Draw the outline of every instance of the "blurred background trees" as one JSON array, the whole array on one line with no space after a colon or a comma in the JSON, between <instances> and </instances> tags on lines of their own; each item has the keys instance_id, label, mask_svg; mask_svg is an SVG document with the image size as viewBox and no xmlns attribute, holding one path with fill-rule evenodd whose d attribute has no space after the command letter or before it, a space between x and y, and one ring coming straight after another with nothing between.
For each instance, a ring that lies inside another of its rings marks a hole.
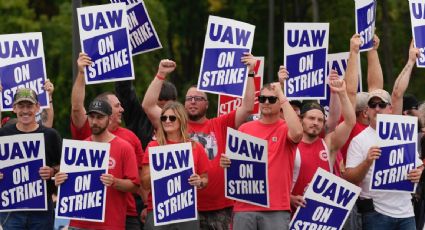
<instances>
[{"instance_id":1,"label":"blurred background trees","mask_svg":"<svg viewBox=\"0 0 425 230\"><path fill-rule=\"evenodd\" d=\"M349 50L349 40L355 31L354 0L331 0L269 0L265 1L245 0L145 0L146 6L163 45L163 49L140 55L134 57L136 77L135 83L139 97L143 97L145 91L156 71L159 61L165 57L177 61L177 70L168 78L178 87L180 100L189 86L197 83L208 16L213 15L231 18L256 25L253 50L253 55L266 57L265 77L270 72L274 77L279 65L283 62L283 22L330 22L329 53L343 52ZM54 127L58 129L64 137L69 137L70 105L70 98L72 83L72 0L0 0L0 34L42 31L43 35L47 75L55 85L54 101L55 109ZM384 73L385 89L391 91L396 77L406 63L411 36L411 28L408 1L378 1L376 32L381 40L379 52ZM421 100L425 100L424 81L424 70L415 68L408 91L414 94ZM113 83L87 86L86 103L90 101L95 95L106 90L113 90ZM269 66L269 15L274 19L273 33L273 63ZM210 95L209 116L215 116L217 95ZM108 4L108 0L83 0L83 5ZM365 84L366 68L366 53L361 53L362 62L363 82ZM267 77L264 82L269 82Z\"/></svg>"}]
</instances>

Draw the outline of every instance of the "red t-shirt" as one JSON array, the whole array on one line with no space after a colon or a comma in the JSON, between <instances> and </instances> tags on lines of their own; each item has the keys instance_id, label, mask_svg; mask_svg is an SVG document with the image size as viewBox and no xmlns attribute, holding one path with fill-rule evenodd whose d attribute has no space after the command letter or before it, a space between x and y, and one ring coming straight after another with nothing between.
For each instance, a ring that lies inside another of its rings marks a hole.
<instances>
[{"instance_id":1,"label":"red t-shirt","mask_svg":"<svg viewBox=\"0 0 425 230\"><path fill-rule=\"evenodd\" d=\"M307 185L310 183L316 171L319 167L329 172L330 172L329 154L327 149L326 144L322 138L317 138L317 140L312 143L306 143L302 141L298 144L296 154L296 159L294 167L294 176L297 177L292 180L296 180L291 194L296 195L303 195Z\"/></svg>"},{"instance_id":2,"label":"red t-shirt","mask_svg":"<svg viewBox=\"0 0 425 230\"><path fill-rule=\"evenodd\" d=\"M83 221L71 220L70 226L79 228L90 229L121 230L125 228L127 204L126 197L127 192L120 191L109 186L106 193L105 222L99 222ZM140 181L135 157L133 149L128 142L117 136L110 142L110 153L108 174L112 174L116 178L131 180L133 184L140 185ZM91 141L91 136L85 140Z\"/></svg>"},{"instance_id":3,"label":"red t-shirt","mask_svg":"<svg viewBox=\"0 0 425 230\"><path fill-rule=\"evenodd\" d=\"M267 211L290 210L290 194L293 175L294 157L295 157L296 143L293 143L288 137L288 128L285 122L286 121L280 120L272 124L264 124L259 120L246 123L239 128L239 131L268 141L268 176L269 186L270 208L266 208L242 202L236 201L234 204L234 212L251 211Z\"/></svg>"},{"instance_id":4,"label":"red t-shirt","mask_svg":"<svg viewBox=\"0 0 425 230\"><path fill-rule=\"evenodd\" d=\"M133 147L138 167L140 171L142 167L143 153L143 149L140 141L134 133L126 128L119 127L113 131L109 131L113 134L123 139L129 143ZM83 140L91 136L91 131L88 120L87 118L82 128L76 128L71 118L71 130L72 138L78 140ZM127 204L127 216L138 216L135 201L133 196L130 192L127 195L128 206Z\"/></svg>"},{"instance_id":5,"label":"red t-shirt","mask_svg":"<svg viewBox=\"0 0 425 230\"><path fill-rule=\"evenodd\" d=\"M189 121L188 128L189 126L189 132L193 140L200 142L204 147L207 155L210 161L210 168L208 174L209 183L207 187L198 191L198 211L204 211L217 210L233 206L233 201L224 197L224 170L219 165L221 154L225 152L225 148L227 131L227 127L235 128L236 111L231 112L231 113L207 120L201 124Z\"/></svg>"},{"instance_id":6,"label":"red t-shirt","mask_svg":"<svg viewBox=\"0 0 425 230\"><path fill-rule=\"evenodd\" d=\"M198 142L193 142L195 146L192 146L192 151L194 163L194 169L196 174L200 175L204 173L207 173L209 169L209 162L204 149L200 143ZM152 147L159 146L158 142L155 140L149 143L146 149L146 153L144 156L143 160L143 164L148 166L149 168L149 147ZM152 199L152 195L149 191L148 198L148 211L152 211L153 209ZM199 191L204 190L202 189L197 191L198 197L197 196L198 204L198 210L199 208ZM177 143L169 141L167 141L167 144L177 144ZM207 187L209 187L209 181ZM208 175L209 177L209 172Z\"/></svg>"}]
</instances>

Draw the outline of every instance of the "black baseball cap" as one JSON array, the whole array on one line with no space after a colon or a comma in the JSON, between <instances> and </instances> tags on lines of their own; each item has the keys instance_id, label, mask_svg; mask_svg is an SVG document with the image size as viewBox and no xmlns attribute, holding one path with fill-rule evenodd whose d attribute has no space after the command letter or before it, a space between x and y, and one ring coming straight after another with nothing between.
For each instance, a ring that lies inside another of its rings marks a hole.
<instances>
[{"instance_id":1,"label":"black baseball cap","mask_svg":"<svg viewBox=\"0 0 425 230\"><path fill-rule=\"evenodd\" d=\"M88 109L87 115L91 113L98 113L106 116L110 116L112 113L112 108L108 102L104 100L103 100L96 99L92 101L89 106Z\"/></svg>"}]
</instances>

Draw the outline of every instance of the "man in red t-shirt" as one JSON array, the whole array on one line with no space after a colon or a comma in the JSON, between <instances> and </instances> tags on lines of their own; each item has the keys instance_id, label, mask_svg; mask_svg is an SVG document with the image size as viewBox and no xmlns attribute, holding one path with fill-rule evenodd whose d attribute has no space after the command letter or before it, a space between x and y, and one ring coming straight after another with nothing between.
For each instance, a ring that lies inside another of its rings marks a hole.
<instances>
[{"instance_id":1,"label":"man in red t-shirt","mask_svg":"<svg viewBox=\"0 0 425 230\"><path fill-rule=\"evenodd\" d=\"M69 226L79 229L123 230L126 226L127 194L130 192L136 192L139 188L140 182L134 150L129 143L119 137L114 135L107 130L111 119L112 109L108 102L95 99L90 105L87 114L92 135L85 140L92 141L110 143L109 169L107 174L102 174L100 179L105 186L107 186L106 197L105 218L105 222L97 222L72 220ZM56 174L55 184L59 185L65 181L67 177L66 173L60 172Z\"/></svg>"},{"instance_id":2,"label":"man in red t-shirt","mask_svg":"<svg viewBox=\"0 0 425 230\"><path fill-rule=\"evenodd\" d=\"M239 131L268 141L268 175L270 204L269 208L262 207L238 201L234 203L233 230L258 229L288 229L290 221L290 192L292 181L295 151L297 143L301 141L303 133L303 129L298 116L284 95L281 87L279 83L272 83L264 86L258 99L262 116L259 120L248 122L239 127ZM223 167L229 167L231 162L223 153L220 164ZM280 110L282 110L284 119L280 119Z\"/></svg>"},{"instance_id":3,"label":"man in red t-shirt","mask_svg":"<svg viewBox=\"0 0 425 230\"><path fill-rule=\"evenodd\" d=\"M72 138L78 140L83 140L87 138L92 134L84 106L85 92L84 68L92 63L90 58L85 53L80 53L77 63L79 72L76 78L72 89L71 102L72 106L71 115L71 130ZM139 170L139 177L141 177L143 153L141 142L134 133L127 129L120 126L121 124L122 114L124 111L118 98L112 92L107 92L99 95L95 98L98 99L103 100L108 102L112 108L111 121L108 126L108 131L128 142L133 148L133 152L136 157L138 170ZM132 193L128 193L127 196L128 203L127 208L127 219L126 230L138 230L141 228L136 207L135 199ZM145 200L148 192L140 188L139 192Z\"/></svg>"},{"instance_id":4,"label":"man in red t-shirt","mask_svg":"<svg viewBox=\"0 0 425 230\"><path fill-rule=\"evenodd\" d=\"M356 121L355 114L348 97L344 80L339 79L336 71L332 69L329 79L329 85L332 92L336 93L339 99L344 120L331 132L326 134L324 138L320 138L320 134L325 124L325 115L323 107L316 103L305 104L301 110L301 121L303 128L303 136L302 141L298 144L295 158L292 189L291 196L291 207L294 207L293 211L299 206L305 206L305 201L303 198L304 191L312 179L318 167L330 172L336 159L336 155L348 138L351 131Z\"/></svg>"},{"instance_id":5,"label":"man in red t-shirt","mask_svg":"<svg viewBox=\"0 0 425 230\"><path fill-rule=\"evenodd\" d=\"M220 154L225 152L225 147L227 131L227 127L237 129L253 111L255 98L255 91L253 78L255 74L253 70L257 61L251 54L246 53L241 60L244 64L248 66L249 72L245 95L242 101L242 105L235 111L219 117L210 119L206 118L206 112L208 108L208 102L207 95L203 92L197 90L196 86L190 87L186 93L185 104L185 108L189 117L189 132L193 140L200 142L204 147L211 163L208 173L209 186L198 192L199 201L198 205L200 224L201 229L227 229L229 228L233 202L224 196L224 171L219 165ZM146 92L142 105L144 109L155 128L159 126L160 122L159 119L161 110L157 103L159 93L165 77L175 69L176 62L166 59L160 62L157 75L152 81Z\"/></svg>"}]
</instances>

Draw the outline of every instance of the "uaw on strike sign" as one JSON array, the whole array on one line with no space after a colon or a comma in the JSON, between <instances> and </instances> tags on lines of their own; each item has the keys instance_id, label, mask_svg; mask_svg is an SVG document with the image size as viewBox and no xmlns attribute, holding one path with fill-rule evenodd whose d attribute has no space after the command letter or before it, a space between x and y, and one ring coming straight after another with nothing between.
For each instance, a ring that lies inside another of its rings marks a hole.
<instances>
[{"instance_id":1,"label":"uaw on strike sign","mask_svg":"<svg viewBox=\"0 0 425 230\"><path fill-rule=\"evenodd\" d=\"M241 97L244 95L248 72L246 66L241 62L241 58L245 52L250 52L252 47L254 34L255 26L238 21L214 16L210 16L208 22L201 65L201 69L197 88L201 91L231 96Z\"/></svg>"},{"instance_id":2,"label":"uaw on strike sign","mask_svg":"<svg viewBox=\"0 0 425 230\"><path fill-rule=\"evenodd\" d=\"M45 60L43 48L43 41L41 32L31 33L12 34L0 35L0 72L1 84L3 88L1 94L1 111L12 111L13 103L13 98L17 89L22 87L31 89L36 92L41 108L49 108L48 98L48 94L44 89L44 83L46 79Z\"/></svg>"},{"instance_id":3,"label":"uaw on strike sign","mask_svg":"<svg viewBox=\"0 0 425 230\"><path fill-rule=\"evenodd\" d=\"M381 152L379 159L375 160L373 165L371 166L373 170L371 179L370 190L381 191L393 191L414 192L414 183L407 179L407 175L411 170L416 168L418 159L417 156L417 117L411 116L377 114L377 122L378 146L380 146Z\"/></svg>"},{"instance_id":4,"label":"uaw on strike sign","mask_svg":"<svg viewBox=\"0 0 425 230\"><path fill-rule=\"evenodd\" d=\"M155 226L188 221L197 219L197 201L196 203L197 192L194 186L190 185L188 181L190 176L194 173L194 163L191 143L184 143L180 144L172 144L163 146L149 147L149 163L151 180L152 198L154 218L154 222Z\"/></svg>"},{"instance_id":5,"label":"uaw on strike sign","mask_svg":"<svg viewBox=\"0 0 425 230\"><path fill-rule=\"evenodd\" d=\"M56 217L67 219L86 220L97 222L104 222L105 213L106 187L100 180L100 176L107 173L108 169L109 157L110 143L104 143L89 141L81 141L64 139L63 142L60 170L68 174L68 178L58 187L58 199L56 209Z\"/></svg>"},{"instance_id":6,"label":"uaw on strike sign","mask_svg":"<svg viewBox=\"0 0 425 230\"><path fill-rule=\"evenodd\" d=\"M40 167L46 166L44 138L43 134L39 133L35 134L24 134L0 137L0 172L3 173L3 178L0 182L0 193L1 197L0 212L21 211L47 210L47 198L46 181L41 178L39 172Z\"/></svg>"},{"instance_id":7,"label":"uaw on strike sign","mask_svg":"<svg viewBox=\"0 0 425 230\"><path fill-rule=\"evenodd\" d=\"M350 183L320 168L318 168L304 195L306 203L305 207L299 206L290 224L290 230L322 229L331 230L341 230L360 193L361 188Z\"/></svg>"},{"instance_id":8,"label":"uaw on strike sign","mask_svg":"<svg viewBox=\"0 0 425 230\"><path fill-rule=\"evenodd\" d=\"M420 50L420 55L418 59L416 61L417 67L425 67L425 2L421 0L409 0L409 4L411 21L412 32L414 41L414 46Z\"/></svg>"},{"instance_id":9,"label":"uaw on strike sign","mask_svg":"<svg viewBox=\"0 0 425 230\"><path fill-rule=\"evenodd\" d=\"M83 52L87 53L93 63L87 67L85 72L86 84L92 84L106 82L128 80L134 80L134 75L129 35L128 35L126 6L123 2L110 4L78 8L77 10L81 44Z\"/></svg>"}]
</instances>

